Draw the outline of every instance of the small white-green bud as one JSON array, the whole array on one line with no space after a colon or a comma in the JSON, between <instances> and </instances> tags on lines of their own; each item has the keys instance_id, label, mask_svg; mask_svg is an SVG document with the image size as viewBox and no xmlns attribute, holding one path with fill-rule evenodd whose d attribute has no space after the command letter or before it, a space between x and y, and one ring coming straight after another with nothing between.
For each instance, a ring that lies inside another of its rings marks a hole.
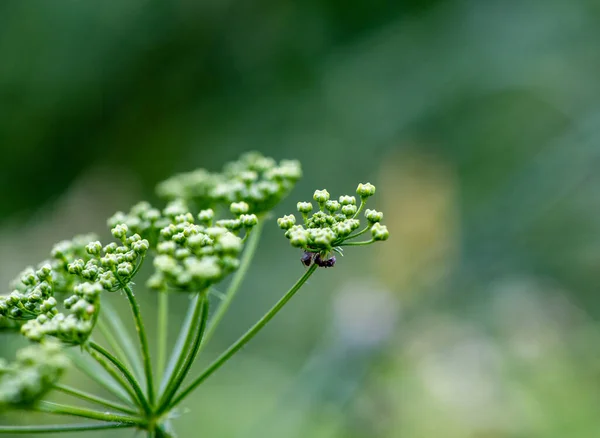
<instances>
[{"instance_id":1,"label":"small white-green bud","mask_svg":"<svg viewBox=\"0 0 600 438\"><path fill-rule=\"evenodd\" d=\"M313 207L311 203L309 202L298 202L297 205L297 210L301 213L306 214L313 210Z\"/></svg>"},{"instance_id":2,"label":"small white-green bud","mask_svg":"<svg viewBox=\"0 0 600 438\"><path fill-rule=\"evenodd\" d=\"M340 195L339 201L341 205L356 205L356 200L354 196L352 196L342 195L341 197Z\"/></svg>"},{"instance_id":3,"label":"small white-green bud","mask_svg":"<svg viewBox=\"0 0 600 438\"><path fill-rule=\"evenodd\" d=\"M389 232L386 226L382 225L379 223L375 223L371 228L371 233L374 241L384 241L388 239L389 237Z\"/></svg>"},{"instance_id":4,"label":"small white-green bud","mask_svg":"<svg viewBox=\"0 0 600 438\"><path fill-rule=\"evenodd\" d=\"M365 218L371 223L375 223L380 222L383 218L383 213L375 210L367 209L365 212Z\"/></svg>"},{"instance_id":5,"label":"small white-green bud","mask_svg":"<svg viewBox=\"0 0 600 438\"><path fill-rule=\"evenodd\" d=\"M328 191L324 189L322 190L317 190L314 192L313 199L320 204L323 204L330 200L330 195Z\"/></svg>"},{"instance_id":6,"label":"small white-green bud","mask_svg":"<svg viewBox=\"0 0 600 438\"><path fill-rule=\"evenodd\" d=\"M286 230L290 229L296 223L296 219L294 215L287 215L277 219L277 223L280 228Z\"/></svg>"},{"instance_id":7,"label":"small white-green bud","mask_svg":"<svg viewBox=\"0 0 600 438\"><path fill-rule=\"evenodd\" d=\"M249 209L249 205L245 202L233 202L235 203L231 203L230 208L231 213L237 215L248 213Z\"/></svg>"},{"instance_id":8,"label":"small white-green bud","mask_svg":"<svg viewBox=\"0 0 600 438\"><path fill-rule=\"evenodd\" d=\"M356 191L357 195L364 199L365 198L369 197L374 195L376 190L375 186L370 183L359 183Z\"/></svg>"}]
</instances>

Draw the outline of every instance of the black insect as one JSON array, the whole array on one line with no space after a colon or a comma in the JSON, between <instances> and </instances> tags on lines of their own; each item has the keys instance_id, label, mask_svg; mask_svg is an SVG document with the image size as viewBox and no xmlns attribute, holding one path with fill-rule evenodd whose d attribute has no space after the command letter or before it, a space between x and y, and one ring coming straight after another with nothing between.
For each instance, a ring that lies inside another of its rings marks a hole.
<instances>
[{"instance_id":1,"label":"black insect","mask_svg":"<svg viewBox=\"0 0 600 438\"><path fill-rule=\"evenodd\" d=\"M308 267L312 264L313 260L313 259L316 254L308 251L304 251L303 255L301 257L301 261L304 265Z\"/></svg>"},{"instance_id":2,"label":"black insect","mask_svg":"<svg viewBox=\"0 0 600 438\"><path fill-rule=\"evenodd\" d=\"M328 267L333 267L336 262L336 258L333 254L330 258L326 259L322 259L319 253L315 256L314 261L318 266L327 268Z\"/></svg>"},{"instance_id":3,"label":"black insect","mask_svg":"<svg viewBox=\"0 0 600 438\"><path fill-rule=\"evenodd\" d=\"M332 256L327 259L323 259L319 253L314 253L309 251L305 251L301 257L301 261L305 266L309 267L314 263L321 267L325 267L325 268L334 266L336 262L336 257Z\"/></svg>"}]
</instances>

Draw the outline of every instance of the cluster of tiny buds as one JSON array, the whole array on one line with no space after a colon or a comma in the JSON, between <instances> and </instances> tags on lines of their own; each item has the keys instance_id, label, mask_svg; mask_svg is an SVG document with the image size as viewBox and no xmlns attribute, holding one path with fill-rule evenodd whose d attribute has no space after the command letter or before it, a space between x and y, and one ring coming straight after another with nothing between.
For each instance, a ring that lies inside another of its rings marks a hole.
<instances>
[{"instance_id":1,"label":"cluster of tiny buds","mask_svg":"<svg viewBox=\"0 0 600 438\"><path fill-rule=\"evenodd\" d=\"M212 173L202 169L177 175L159 184L157 190L159 196L172 200L182 200L200 208L206 208L221 204L244 202L249 205L249 211L256 214L264 213L272 208L284 197L288 194L302 175L300 163L294 160L282 160L279 164L274 160L255 152L251 152L243 155L239 160L227 164L221 173Z\"/></svg>"},{"instance_id":2,"label":"cluster of tiny buds","mask_svg":"<svg viewBox=\"0 0 600 438\"><path fill-rule=\"evenodd\" d=\"M155 274L148 280L149 287L160 290L171 289L186 291L201 291L220 281L239 266L238 257L243 247L243 240L237 235L245 229L245 237L258 222L256 215L248 213L249 207L244 201L230 204L230 211L238 217L231 219L214 220L214 212L211 208L200 211L197 216L198 223L190 212L176 216L173 222L160 231L160 240L157 246L157 255L154 260Z\"/></svg>"},{"instance_id":3,"label":"cluster of tiny buds","mask_svg":"<svg viewBox=\"0 0 600 438\"><path fill-rule=\"evenodd\" d=\"M52 314L57 313L56 306L56 301L53 296L54 290L54 285L52 269L49 264L44 264L37 271L32 268L28 268L20 275L19 282L21 286L17 288L7 296L0 296L0 316L7 317L18 320L28 320L36 318L39 314ZM13 284L17 284L16 280Z\"/></svg>"},{"instance_id":4,"label":"cluster of tiny buds","mask_svg":"<svg viewBox=\"0 0 600 438\"><path fill-rule=\"evenodd\" d=\"M47 393L69 365L68 361L59 344L50 342L29 346L18 351L15 362L7 363L0 358L0 414L3 410L13 407L26 407L33 404Z\"/></svg>"},{"instance_id":5,"label":"cluster of tiny buds","mask_svg":"<svg viewBox=\"0 0 600 438\"><path fill-rule=\"evenodd\" d=\"M383 218L383 213L369 209L365 209L364 216L368 224L363 230L357 231L361 226L360 214L363 210L369 197L373 196L376 190L375 186L369 183L360 183L357 188L356 193L361 201L357 207L357 201L355 196L343 195L336 200L332 199L327 190L315 190L313 200L319 205L319 210L312 214L314 207L311 202L297 202L297 209L303 219L303 224L296 224L296 217L292 215L286 215L277 220L279 227L286 231L285 235L290 241L290 245L305 250L302 261L307 266L314 263L324 267L331 267L335 262L335 257L329 256L332 251L339 251L344 246L368 244L377 241L383 241L389 239L389 232L385 226L380 223ZM371 240L359 242L349 242L369 231L371 235Z\"/></svg>"}]
</instances>

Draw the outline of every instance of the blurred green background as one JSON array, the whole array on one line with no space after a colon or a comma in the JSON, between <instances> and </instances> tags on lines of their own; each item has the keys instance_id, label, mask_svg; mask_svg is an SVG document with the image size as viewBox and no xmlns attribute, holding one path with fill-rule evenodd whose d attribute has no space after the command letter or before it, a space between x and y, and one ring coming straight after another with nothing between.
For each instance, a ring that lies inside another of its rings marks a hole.
<instances>
[{"instance_id":1,"label":"blurred green background","mask_svg":"<svg viewBox=\"0 0 600 438\"><path fill-rule=\"evenodd\" d=\"M393 235L388 243L349 251L333 270L321 270L267 329L185 403L186 409L176 423L180 436L361 438L424 437L475 438L600 437L600 171L600 4L594 0L556 0L256 1L217 0L38 1L3 0L0 6L0 280L5 284L26 266L42 260L55 242L81 232L106 233L105 218L143 198L155 202L154 184L174 173L200 167L216 170L246 150L257 150L276 158L299 158L306 176L275 214L292 212L296 201L309 199L315 189L326 188L334 195L351 192L361 180L377 184L376 205ZM200 363L207 362L252 324L303 272L297 251L290 248L273 221L268 227L251 272L233 308ZM2 334L0 352L9 357L21 341ZM0 418L0 424L46 420L17 413ZM139 290L145 315L152 315L156 296ZM186 297L175 298L173 320L185 312ZM75 372L66 381L82 388L91 385ZM134 436L129 430L109 436ZM127 310L118 295L113 302Z\"/></svg>"}]
</instances>

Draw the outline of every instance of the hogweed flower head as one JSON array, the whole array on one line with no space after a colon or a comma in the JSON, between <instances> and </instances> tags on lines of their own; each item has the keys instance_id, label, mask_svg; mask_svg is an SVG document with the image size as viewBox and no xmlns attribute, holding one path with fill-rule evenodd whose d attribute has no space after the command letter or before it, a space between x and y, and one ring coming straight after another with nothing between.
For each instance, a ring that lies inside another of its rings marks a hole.
<instances>
[{"instance_id":1,"label":"hogweed flower head","mask_svg":"<svg viewBox=\"0 0 600 438\"><path fill-rule=\"evenodd\" d=\"M34 404L50 390L68 366L69 363L58 343L46 343L29 346L18 351L16 359L13 363L7 363L0 358L0 413L6 409L18 407L27 407Z\"/></svg>"},{"instance_id":2,"label":"hogweed flower head","mask_svg":"<svg viewBox=\"0 0 600 438\"><path fill-rule=\"evenodd\" d=\"M278 163L271 158L266 157L256 152L250 152L241 156L239 160L226 164L221 172L209 172L203 169L177 175L164 181L157 186L157 193L162 197L171 201L180 199L199 209L211 208L219 204L232 205L244 202L249 208L244 212L239 211L237 207L233 207L233 214L244 213L251 213L259 215L270 210L288 194L302 175L300 163L294 160L283 160Z\"/></svg>"},{"instance_id":3,"label":"hogweed flower head","mask_svg":"<svg viewBox=\"0 0 600 438\"><path fill-rule=\"evenodd\" d=\"M248 210L248 206L244 201L230 204L230 211L239 216L235 218L218 220L213 224L214 212L210 210L203 210L197 215L199 224L195 222L194 216L189 212L175 217L173 222L160 231L160 240L156 248L157 255L154 260L155 274L148 280L148 286L154 289L163 290L170 289L193 292L202 291L222 280L239 267L239 256L243 248L243 239L238 235L244 230L246 236L259 221L254 214L245 214Z\"/></svg>"},{"instance_id":4,"label":"hogweed flower head","mask_svg":"<svg viewBox=\"0 0 600 438\"><path fill-rule=\"evenodd\" d=\"M285 235L289 240L291 245L304 250L302 262L309 267L313 262L323 267L331 267L336 263L332 252L341 252L342 247L347 246L364 245L388 239L389 233L386 227L380 224L383 214L374 210L367 209L364 215L367 223L365 228L361 228L361 213L365 206L367 199L375 193L376 187L369 183L360 183L356 192L361 201L357 207L356 197L351 195L341 195L338 200L331 200L328 190L316 190L312 198L319 204L319 210L310 215L313 210L313 205L309 202L297 202L297 210L302 216L303 224L297 225L295 215L287 215L279 218L277 222L280 228L285 230ZM352 240L370 231L372 239L359 242Z\"/></svg>"}]
</instances>

